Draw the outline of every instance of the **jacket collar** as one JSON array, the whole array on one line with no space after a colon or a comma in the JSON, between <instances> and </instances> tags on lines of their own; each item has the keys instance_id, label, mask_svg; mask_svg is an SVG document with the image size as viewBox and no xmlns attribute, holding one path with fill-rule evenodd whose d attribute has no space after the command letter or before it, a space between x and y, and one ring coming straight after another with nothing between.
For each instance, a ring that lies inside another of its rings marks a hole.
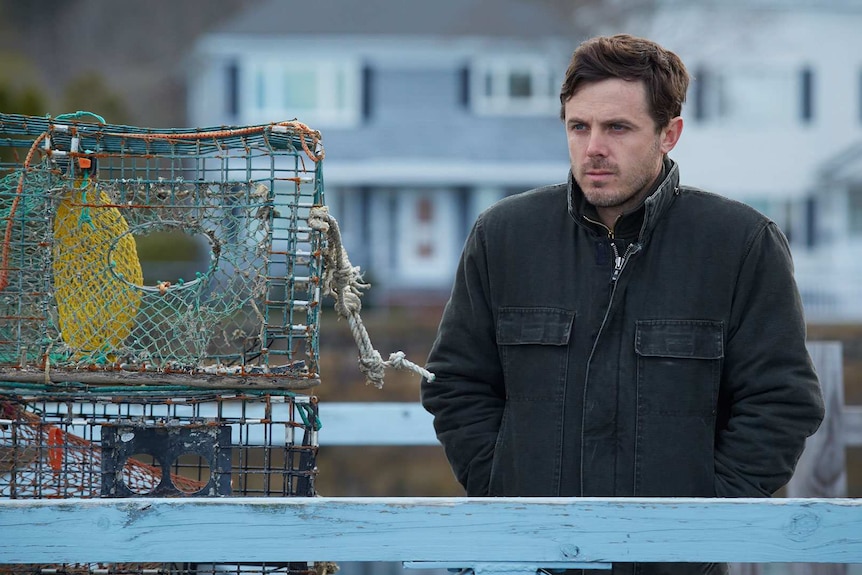
<instances>
[{"instance_id":1,"label":"jacket collar","mask_svg":"<svg viewBox=\"0 0 862 575\"><path fill-rule=\"evenodd\" d=\"M654 228L660 216L674 200L679 184L678 163L665 156L663 171L664 176L657 184L655 191L645 198L644 202L636 208L622 215L615 228L615 236L623 238L638 239L642 243ZM573 175L570 170L568 178L568 210L571 217L580 225L594 232L599 231L604 233L604 227L600 228L589 220L598 221L598 216L594 206L588 203L582 191L574 179Z\"/></svg>"}]
</instances>

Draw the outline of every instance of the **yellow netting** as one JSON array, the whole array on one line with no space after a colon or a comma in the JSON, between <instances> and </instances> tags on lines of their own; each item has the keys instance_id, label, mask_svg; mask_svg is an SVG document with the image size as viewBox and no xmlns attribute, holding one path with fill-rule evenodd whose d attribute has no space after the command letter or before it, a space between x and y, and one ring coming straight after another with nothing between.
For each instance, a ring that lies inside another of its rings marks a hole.
<instances>
[{"instance_id":1,"label":"yellow netting","mask_svg":"<svg viewBox=\"0 0 862 575\"><path fill-rule=\"evenodd\" d=\"M97 359L99 355L119 348L132 329L141 299L140 291L132 287L142 284L142 272L133 236L128 233L128 224L106 194L98 189L95 183L85 180L69 191L59 204L53 224L54 243L53 271L59 325L64 342L71 348L77 350L79 356Z\"/></svg>"}]
</instances>

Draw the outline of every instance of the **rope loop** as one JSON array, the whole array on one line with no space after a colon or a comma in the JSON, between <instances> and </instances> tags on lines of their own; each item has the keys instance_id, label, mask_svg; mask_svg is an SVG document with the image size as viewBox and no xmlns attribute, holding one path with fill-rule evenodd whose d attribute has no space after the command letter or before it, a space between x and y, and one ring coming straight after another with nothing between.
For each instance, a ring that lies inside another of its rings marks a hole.
<instances>
[{"instance_id":1,"label":"rope loop","mask_svg":"<svg viewBox=\"0 0 862 575\"><path fill-rule=\"evenodd\" d=\"M328 206L313 206L309 212L308 223L312 229L325 235L327 241L322 251L323 261L323 271L321 282L324 295L332 295L335 299L334 308L339 315L348 319L351 331L360 353L359 363L360 369L366 376L366 382L382 389L385 367L412 371L432 381L435 376L423 368L405 358L405 354L401 351L391 354L388 361L384 361L378 351L374 349L360 316L362 292L370 286L362 280L360 267L351 265L346 251L343 246L339 227L335 218L329 214Z\"/></svg>"},{"instance_id":2,"label":"rope loop","mask_svg":"<svg viewBox=\"0 0 862 575\"><path fill-rule=\"evenodd\" d=\"M55 121L60 121L79 120L86 117L93 118L101 124L106 124L105 118L92 112L79 110L75 112L62 114L59 115L54 118Z\"/></svg>"}]
</instances>

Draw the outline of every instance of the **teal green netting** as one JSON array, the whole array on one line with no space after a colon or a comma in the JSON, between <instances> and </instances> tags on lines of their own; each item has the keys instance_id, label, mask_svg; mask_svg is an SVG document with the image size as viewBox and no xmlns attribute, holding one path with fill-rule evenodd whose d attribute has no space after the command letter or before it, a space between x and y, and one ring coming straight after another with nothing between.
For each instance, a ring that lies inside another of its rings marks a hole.
<instances>
[{"instance_id":1,"label":"teal green netting","mask_svg":"<svg viewBox=\"0 0 862 575\"><path fill-rule=\"evenodd\" d=\"M259 126L194 130L160 130L79 122L79 117L50 119L0 114L0 232L3 238L0 287L0 380L15 376L37 382L65 370L122 383L125 375L146 373L269 378L306 385L318 378L318 316L321 236L306 225L310 209L323 203L319 134L296 122ZM137 248L155 236L178 238L202 254L193 267L161 268L163 276L149 277Z\"/></svg>"}]
</instances>

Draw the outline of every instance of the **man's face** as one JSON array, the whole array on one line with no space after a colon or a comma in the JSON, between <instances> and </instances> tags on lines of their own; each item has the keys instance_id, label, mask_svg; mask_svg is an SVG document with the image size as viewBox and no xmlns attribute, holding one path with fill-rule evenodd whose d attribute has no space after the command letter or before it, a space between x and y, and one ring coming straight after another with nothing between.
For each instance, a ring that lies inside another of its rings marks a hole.
<instances>
[{"instance_id":1,"label":"man's face","mask_svg":"<svg viewBox=\"0 0 862 575\"><path fill-rule=\"evenodd\" d=\"M649 112L644 84L620 79L607 79L583 85L564 105L569 154L573 175L589 202L597 207L605 223L608 214L612 222L618 214L638 206L647 191L646 187L660 174L663 155L674 147L682 128L682 118L675 118L665 127L658 131Z\"/></svg>"}]
</instances>

